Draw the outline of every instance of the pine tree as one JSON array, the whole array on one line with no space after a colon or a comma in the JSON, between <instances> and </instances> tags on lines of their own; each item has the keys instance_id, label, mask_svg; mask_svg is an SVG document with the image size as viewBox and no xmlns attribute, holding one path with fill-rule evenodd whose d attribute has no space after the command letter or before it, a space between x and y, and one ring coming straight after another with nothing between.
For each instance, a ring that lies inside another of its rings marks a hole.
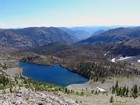
<instances>
[{"instance_id":1,"label":"pine tree","mask_svg":"<svg viewBox=\"0 0 140 105\"><path fill-rule=\"evenodd\" d=\"M114 99L112 95L110 98L110 103L113 103L114 101Z\"/></svg>"},{"instance_id":2,"label":"pine tree","mask_svg":"<svg viewBox=\"0 0 140 105\"><path fill-rule=\"evenodd\" d=\"M93 95L94 91L94 90L92 90L91 92Z\"/></svg>"},{"instance_id":3,"label":"pine tree","mask_svg":"<svg viewBox=\"0 0 140 105\"><path fill-rule=\"evenodd\" d=\"M122 90L122 95L125 96L126 90L126 86L124 86Z\"/></svg>"},{"instance_id":4,"label":"pine tree","mask_svg":"<svg viewBox=\"0 0 140 105\"><path fill-rule=\"evenodd\" d=\"M125 96L127 97L129 92L129 88L127 86Z\"/></svg>"},{"instance_id":5,"label":"pine tree","mask_svg":"<svg viewBox=\"0 0 140 105\"><path fill-rule=\"evenodd\" d=\"M114 85L112 88L112 94L116 93L114 92L116 91Z\"/></svg>"},{"instance_id":6,"label":"pine tree","mask_svg":"<svg viewBox=\"0 0 140 105\"><path fill-rule=\"evenodd\" d=\"M10 93L14 92L12 90L12 86L10 89Z\"/></svg>"},{"instance_id":7,"label":"pine tree","mask_svg":"<svg viewBox=\"0 0 140 105\"><path fill-rule=\"evenodd\" d=\"M138 89L137 85L134 85L133 87L132 96L135 98L137 98L138 94Z\"/></svg>"},{"instance_id":8,"label":"pine tree","mask_svg":"<svg viewBox=\"0 0 140 105\"><path fill-rule=\"evenodd\" d=\"M118 81L116 81L115 87L117 90L118 86L119 88Z\"/></svg>"}]
</instances>

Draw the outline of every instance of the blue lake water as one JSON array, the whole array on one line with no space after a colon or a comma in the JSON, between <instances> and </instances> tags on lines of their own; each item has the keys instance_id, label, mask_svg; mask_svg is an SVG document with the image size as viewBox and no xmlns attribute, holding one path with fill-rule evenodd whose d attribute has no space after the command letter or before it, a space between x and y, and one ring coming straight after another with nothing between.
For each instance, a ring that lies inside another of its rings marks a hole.
<instances>
[{"instance_id":1,"label":"blue lake water","mask_svg":"<svg viewBox=\"0 0 140 105\"><path fill-rule=\"evenodd\" d=\"M21 62L20 61L19 66L23 68L23 75L32 79L35 80L42 82L46 82L51 83L62 86L67 86L73 84L79 84L84 83L88 81L89 80L81 76L76 73L71 72L64 68L63 68L58 64L57 64L53 66L46 66L38 65L29 63L25 63Z\"/></svg>"}]
</instances>

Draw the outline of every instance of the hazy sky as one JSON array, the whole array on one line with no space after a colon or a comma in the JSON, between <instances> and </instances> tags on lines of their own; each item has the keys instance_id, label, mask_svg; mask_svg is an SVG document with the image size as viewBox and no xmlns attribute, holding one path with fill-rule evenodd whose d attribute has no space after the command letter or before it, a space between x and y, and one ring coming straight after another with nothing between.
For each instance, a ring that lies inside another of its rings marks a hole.
<instances>
[{"instance_id":1,"label":"hazy sky","mask_svg":"<svg viewBox=\"0 0 140 105\"><path fill-rule=\"evenodd\" d=\"M112 25L140 25L140 0L0 0L0 26L1 28L18 27L39 26L81 26Z\"/></svg>"}]
</instances>

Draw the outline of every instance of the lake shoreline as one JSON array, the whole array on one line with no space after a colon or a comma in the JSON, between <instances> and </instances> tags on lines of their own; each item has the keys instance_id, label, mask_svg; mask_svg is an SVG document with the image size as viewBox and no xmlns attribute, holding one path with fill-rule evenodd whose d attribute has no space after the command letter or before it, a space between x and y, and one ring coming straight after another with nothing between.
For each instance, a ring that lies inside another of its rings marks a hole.
<instances>
[{"instance_id":1,"label":"lake shoreline","mask_svg":"<svg viewBox=\"0 0 140 105\"><path fill-rule=\"evenodd\" d=\"M80 72L82 71L78 70L78 68L69 67L72 65L68 65L71 63L66 61L63 60L63 59L56 57L52 56L48 56L38 55L36 56L32 56L23 58L19 61L23 62L35 64L40 65L46 66L49 65L50 66L51 65L52 66L56 64L58 64L62 67L68 69L68 71L75 73L76 73L89 80L90 79L90 75L85 72Z\"/></svg>"},{"instance_id":2,"label":"lake shoreline","mask_svg":"<svg viewBox=\"0 0 140 105\"><path fill-rule=\"evenodd\" d=\"M31 63L21 62L20 62L19 66L23 68L24 69L22 73L22 75L23 75L34 80L36 80L40 82L46 82L62 86L66 87L67 86L71 84L79 84L84 83L88 81L89 80L76 73L74 73L65 68L63 68L60 64L56 64L52 66L48 66L44 65L46 66L43 65L43 66Z\"/></svg>"}]
</instances>

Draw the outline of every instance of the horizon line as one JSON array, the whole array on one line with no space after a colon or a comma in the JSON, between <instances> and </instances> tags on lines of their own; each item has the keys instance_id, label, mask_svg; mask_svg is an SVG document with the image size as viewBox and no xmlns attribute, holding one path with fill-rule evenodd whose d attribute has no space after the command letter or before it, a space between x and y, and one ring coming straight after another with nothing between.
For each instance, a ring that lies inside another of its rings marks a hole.
<instances>
[{"instance_id":1,"label":"horizon line","mask_svg":"<svg viewBox=\"0 0 140 105\"><path fill-rule=\"evenodd\" d=\"M63 27L66 28L75 28L82 27L80 28L84 27L82 28L87 27L87 28L100 27L139 27L140 25L84 25L86 26L83 25L79 26L81 25L69 26L50 26L52 25L48 26L41 25L39 26L30 26L16 27L1 27L0 25L0 29L17 29L30 28L37 27L35 28L44 27L49 28L50 27L63 28Z\"/></svg>"}]
</instances>

